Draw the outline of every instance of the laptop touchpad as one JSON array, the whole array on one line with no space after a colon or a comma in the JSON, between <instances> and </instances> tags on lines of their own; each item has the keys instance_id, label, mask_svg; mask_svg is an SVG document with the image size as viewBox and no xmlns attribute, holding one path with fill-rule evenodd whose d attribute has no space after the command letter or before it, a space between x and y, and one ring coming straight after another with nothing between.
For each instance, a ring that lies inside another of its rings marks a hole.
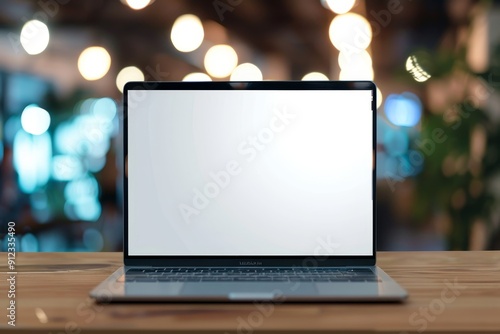
<instances>
[{"instance_id":1,"label":"laptop touchpad","mask_svg":"<svg viewBox=\"0 0 500 334\"><path fill-rule=\"evenodd\" d=\"M285 296L313 295L317 294L317 289L315 284L300 282L293 282L301 284L272 283L262 282L236 283L236 282L227 283L185 283L181 293L183 295L189 295L214 296L227 295L232 300L250 300L254 299L263 300L279 299Z\"/></svg>"},{"instance_id":2,"label":"laptop touchpad","mask_svg":"<svg viewBox=\"0 0 500 334\"><path fill-rule=\"evenodd\" d=\"M185 283L181 283L173 282L166 284L147 283L137 282L129 282L125 284L125 294L129 296L156 296L160 295L167 296L178 296L182 288Z\"/></svg>"}]
</instances>

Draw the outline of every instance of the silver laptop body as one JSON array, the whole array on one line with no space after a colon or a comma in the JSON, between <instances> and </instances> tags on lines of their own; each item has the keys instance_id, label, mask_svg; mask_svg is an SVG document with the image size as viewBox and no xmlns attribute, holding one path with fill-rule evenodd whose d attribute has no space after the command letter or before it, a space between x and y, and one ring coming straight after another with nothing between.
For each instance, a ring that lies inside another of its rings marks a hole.
<instances>
[{"instance_id":1,"label":"silver laptop body","mask_svg":"<svg viewBox=\"0 0 500 334\"><path fill-rule=\"evenodd\" d=\"M376 86L370 81L334 82L330 81L264 82L132 82L125 85L122 123L124 184L124 265L90 292L98 302L131 301L266 301L278 303L300 301L403 301L408 293L376 265L376 216L375 212Z\"/></svg>"}]
</instances>

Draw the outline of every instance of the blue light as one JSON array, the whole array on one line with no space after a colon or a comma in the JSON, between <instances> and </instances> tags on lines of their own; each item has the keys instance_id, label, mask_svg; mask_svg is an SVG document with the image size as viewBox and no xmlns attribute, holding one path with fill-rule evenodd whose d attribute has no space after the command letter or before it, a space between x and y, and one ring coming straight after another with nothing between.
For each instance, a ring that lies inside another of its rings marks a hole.
<instances>
[{"instance_id":1,"label":"blue light","mask_svg":"<svg viewBox=\"0 0 500 334\"><path fill-rule=\"evenodd\" d=\"M36 136L32 136L21 129L17 133L14 138L13 149L13 163L14 167L18 173L19 179L19 185L21 190L26 193L30 193L34 191L36 187L44 186L48 181L50 173L50 165L52 152L50 135L46 133Z\"/></svg>"},{"instance_id":2,"label":"blue light","mask_svg":"<svg viewBox=\"0 0 500 334\"><path fill-rule=\"evenodd\" d=\"M81 114L86 114L90 113L94 103L95 103L96 99L92 98L90 98L79 102L76 106L76 111L80 113Z\"/></svg>"},{"instance_id":3,"label":"blue light","mask_svg":"<svg viewBox=\"0 0 500 334\"><path fill-rule=\"evenodd\" d=\"M383 140L384 145L387 153L391 156L398 156L402 155L406 153L409 147L409 139L407 134L403 131L391 129L387 129L384 135Z\"/></svg>"},{"instance_id":4,"label":"blue light","mask_svg":"<svg viewBox=\"0 0 500 334\"><path fill-rule=\"evenodd\" d=\"M87 160L87 165L90 172L96 173L102 170L104 167L106 163L106 156L101 156L103 157L96 157L98 158L90 157Z\"/></svg>"},{"instance_id":5,"label":"blue light","mask_svg":"<svg viewBox=\"0 0 500 334\"><path fill-rule=\"evenodd\" d=\"M45 110L39 107L35 103L27 106L23 111L21 117L21 124L24 130L29 133L35 135L40 135L46 132L50 126L51 120L50 114Z\"/></svg>"},{"instance_id":6,"label":"blue light","mask_svg":"<svg viewBox=\"0 0 500 334\"><path fill-rule=\"evenodd\" d=\"M80 115L75 120L76 125L81 132L82 143L86 149L80 152L83 152L85 156L100 157L105 156L110 147L109 139L112 129L111 125L112 123L90 115Z\"/></svg>"},{"instance_id":7,"label":"blue light","mask_svg":"<svg viewBox=\"0 0 500 334\"><path fill-rule=\"evenodd\" d=\"M37 221L41 223L45 223L49 221L52 217L52 213L45 190L38 190L33 192L30 196L31 209L33 216Z\"/></svg>"},{"instance_id":8,"label":"blue light","mask_svg":"<svg viewBox=\"0 0 500 334\"><path fill-rule=\"evenodd\" d=\"M89 175L69 182L65 187L64 192L65 199L70 202L75 203L81 200L85 200L87 198L97 198L98 194L98 186L97 182L95 178Z\"/></svg>"},{"instance_id":9,"label":"blue light","mask_svg":"<svg viewBox=\"0 0 500 334\"><path fill-rule=\"evenodd\" d=\"M109 122L113 120L113 119L116 115L117 111L117 107L115 102L110 98L100 98L95 101L92 106L92 112L95 117Z\"/></svg>"},{"instance_id":10,"label":"blue light","mask_svg":"<svg viewBox=\"0 0 500 334\"><path fill-rule=\"evenodd\" d=\"M57 153L68 154L77 154L77 150L76 146L80 136L79 135L78 129L74 126L74 122L70 121L62 122L55 130L54 135L54 142Z\"/></svg>"},{"instance_id":11,"label":"blue light","mask_svg":"<svg viewBox=\"0 0 500 334\"><path fill-rule=\"evenodd\" d=\"M96 129L100 131L109 138L115 134L115 124L114 120L116 119L117 111L117 106L114 100L108 97L104 98L96 99L91 108L91 115L94 119L95 123L97 124Z\"/></svg>"},{"instance_id":12,"label":"blue light","mask_svg":"<svg viewBox=\"0 0 500 334\"><path fill-rule=\"evenodd\" d=\"M6 142L11 145L13 144L15 136L22 127L20 117L18 116L11 116L6 122L4 126L4 133Z\"/></svg>"},{"instance_id":13,"label":"blue light","mask_svg":"<svg viewBox=\"0 0 500 334\"><path fill-rule=\"evenodd\" d=\"M392 125L389 124L385 118L377 114L376 127L377 125L377 143L383 143L384 138L384 134L392 129Z\"/></svg>"},{"instance_id":14,"label":"blue light","mask_svg":"<svg viewBox=\"0 0 500 334\"><path fill-rule=\"evenodd\" d=\"M38 236L39 251L44 252L59 252L68 250L68 239L66 238L62 229L55 229L48 231L39 233Z\"/></svg>"},{"instance_id":15,"label":"blue light","mask_svg":"<svg viewBox=\"0 0 500 334\"><path fill-rule=\"evenodd\" d=\"M377 173L376 175L377 179L383 178L386 177L385 168L385 163L387 158L387 154L384 152L378 152L376 153L377 165Z\"/></svg>"},{"instance_id":16,"label":"blue light","mask_svg":"<svg viewBox=\"0 0 500 334\"><path fill-rule=\"evenodd\" d=\"M79 219L75 212L75 204L69 201L66 201L65 205L64 203L64 209L63 209L66 216L67 217L71 220L75 221Z\"/></svg>"},{"instance_id":17,"label":"blue light","mask_svg":"<svg viewBox=\"0 0 500 334\"><path fill-rule=\"evenodd\" d=\"M65 214L71 219L74 220L96 221L100 217L102 209L98 199L99 188L96 179L92 176L90 175L71 181L67 184L64 190L64 194L67 201L64 207Z\"/></svg>"},{"instance_id":18,"label":"blue light","mask_svg":"<svg viewBox=\"0 0 500 334\"><path fill-rule=\"evenodd\" d=\"M75 213L78 218L85 221L97 221L101 214L102 209L100 204L96 198L84 198L75 203Z\"/></svg>"},{"instance_id":19,"label":"blue light","mask_svg":"<svg viewBox=\"0 0 500 334\"><path fill-rule=\"evenodd\" d=\"M11 241L13 240L9 240L10 238L9 234L6 234L3 239L3 241L1 245L4 248L0 249L0 250L6 252L7 252L8 244L13 242ZM15 248L16 252L19 252L21 247L21 237L19 234L15 234L14 236L15 242L14 240L15 245Z\"/></svg>"},{"instance_id":20,"label":"blue light","mask_svg":"<svg viewBox=\"0 0 500 334\"><path fill-rule=\"evenodd\" d=\"M420 120L422 112L422 105L419 98L413 93L406 92L399 95L395 94L390 94L387 98L384 105L385 112L389 121L395 125L400 126L412 127L416 125Z\"/></svg>"},{"instance_id":21,"label":"blue light","mask_svg":"<svg viewBox=\"0 0 500 334\"><path fill-rule=\"evenodd\" d=\"M393 178L398 176L398 163L397 158L389 156L385 156L381 163L382 175L384 177Z\"/></svg>"},{"instance_id":22,"label":"blue light","mask_svg":"<svg viewBox=\"0 0 500 334\"><path fill-rule=\"evenodd\" d=\"M83 242L86 247L89 251L101 251L104 245L104 241L101 232L93 228L89 228L87 229L86 229L83 235Z\"/></svg>"},{"instance_id":23,"label":"blue light","mask_svg":"<svg viewBox=\"0 0 500 334\"><path fill-rule=\"evenodd\" d=\"M21 250L24 252L38 252L39 249L38 240L33 234L29 233L28 233L24 235L23 236L21 240Z\"/></svg>"},{"instance_id":24,"label":"blue light","mask_svg":"<svg viewBox=\"0 0 500 334\"><path fill-rule=\"evenodd\" d=\"M71 155L58 155L53 157L52 164L52 177L56 180L63 181L67 181L72 180L83 175L84 169L81 160L77 156Z\"/></svg>"}]
</instances>

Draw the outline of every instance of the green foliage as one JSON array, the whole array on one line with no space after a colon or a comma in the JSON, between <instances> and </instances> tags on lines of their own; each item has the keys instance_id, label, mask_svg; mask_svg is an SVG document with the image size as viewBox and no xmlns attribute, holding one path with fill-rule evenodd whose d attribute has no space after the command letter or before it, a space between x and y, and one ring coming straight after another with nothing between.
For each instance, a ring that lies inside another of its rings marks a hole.
<instances>
[{"instance_id":1,"label":"green foliage","mask_svg":"<svg viewBox=\"0 0 500 334\"><path fill-rule=\"evenodd\" d=\"M498 125L494 125L487 112L476 107L467 97L460 103L443 110L441 114L435 114L428 112L423 115L421 136L416 141L418 148L426 159L421 173L416 176L416 195L414 209L414 220L424 222L437 213L446 213L452 222L448 237L449 249L464 250L469 249L469 238L472 224L478 219L491 225L491 214L494 204L500 202L488 188L489 181L496 175L500 175L500 154L497 147L500 142L500 134ZM457 67L464 70L462 54L452 58L448 56L435 57L437 62L433 68L441 68L437 75L444 77ZM486 94L493 94L500 86L490 79L496 74L500 82L500 64L497 57L489 71L480 74L468 73L484 80ZM471 142L472 134L478 131L486 138L486 149L479 161L475 160L471 151ZM440 141L436 141L436 130L440 135ZM446 59L448 63L445 67L440 63ZM422 145L427 142L427 146Z\"/></svg>"}]
</instances>

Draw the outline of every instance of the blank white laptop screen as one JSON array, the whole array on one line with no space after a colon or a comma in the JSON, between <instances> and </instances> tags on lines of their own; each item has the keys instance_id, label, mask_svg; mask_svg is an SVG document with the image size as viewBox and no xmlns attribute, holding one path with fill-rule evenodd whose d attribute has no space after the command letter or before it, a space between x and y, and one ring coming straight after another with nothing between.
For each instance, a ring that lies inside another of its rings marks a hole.
<instances>
[{"instance_id":1,"label":"blank white laptop screen","mask_svg":"<svg viewBox=\"0 0 500 334\"><path fill-rule=\"evenodd\" d=\"M128 95L128 237L129 255L216 256L250 255L254 256L373 255L373 211L372 188L373 158L373 118L371 90L209 90L129 90Z\"/></svg>"}]
</instances>

